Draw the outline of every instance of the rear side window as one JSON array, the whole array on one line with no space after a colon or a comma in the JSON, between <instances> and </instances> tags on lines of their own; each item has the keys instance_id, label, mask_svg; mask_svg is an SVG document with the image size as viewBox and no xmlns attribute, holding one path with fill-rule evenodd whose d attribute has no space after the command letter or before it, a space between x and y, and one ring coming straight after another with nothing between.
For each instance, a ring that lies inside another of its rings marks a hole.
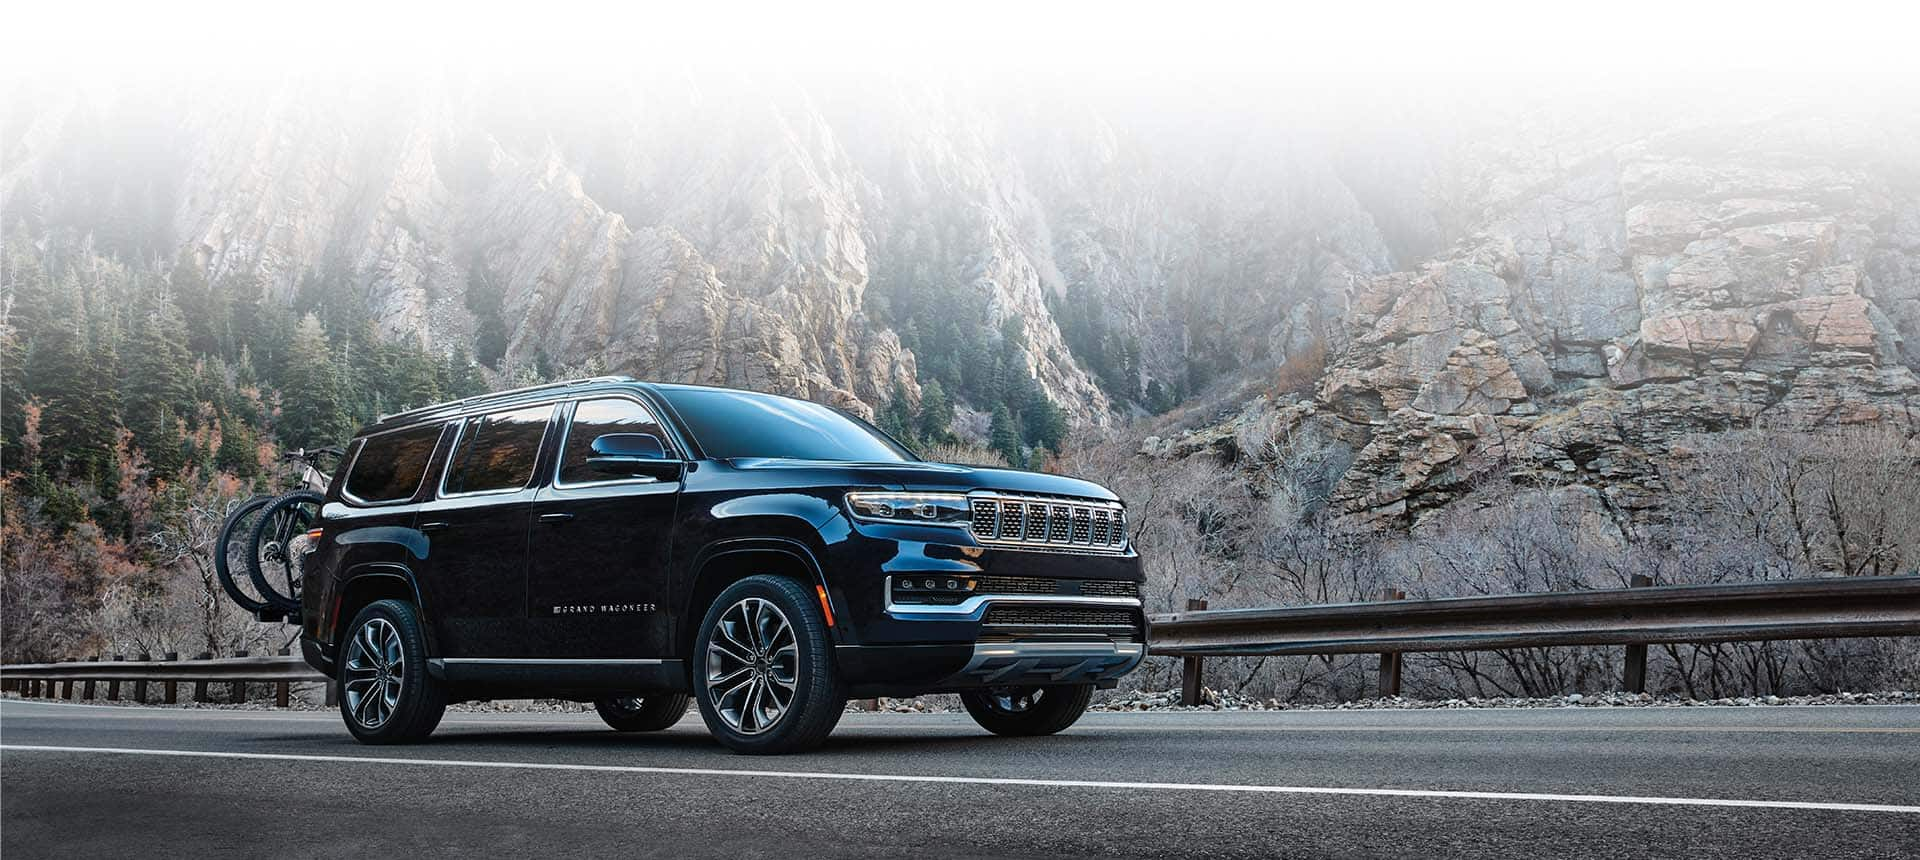
<instances>
[{"instance_id":1,"label":"rear side window","mask_svg":"<svg viewBox=\"0 0 1920 860\"><path fill-rule=\"evenodd\" d=\"M553 406L545 405L467 419L452 455L443 490L446 494L473 493L524 488L531 479Z\"/></svg>"},{"instance_id":2,"label":"rear side window","mask_svg":"<svg viewBox=\"0 0 1920 860\"><path fill-rule=\"evenodd\" d=\"M440 437L443 425L433 424L366 437L346 479L342 491L354 501L366 503L396 502L412 498L419 486Z\"/></svg>"},{"instance_id":3,"label":"rear side window","mask_svg":"<svg viewBox=\"0 0 1920 860\"><path fill-rule=\"evenodd\" d=\"M592 469L586 463L591 454L591 442L600 435L618 433L640 433L651 434L661 439L663 445L667 445L667 436L657 421L647 409L635 401L622 398L605 398L578 402L565 441L557 479L563 484L578 484L621 479Z\"/></svg>"}]
</instances>

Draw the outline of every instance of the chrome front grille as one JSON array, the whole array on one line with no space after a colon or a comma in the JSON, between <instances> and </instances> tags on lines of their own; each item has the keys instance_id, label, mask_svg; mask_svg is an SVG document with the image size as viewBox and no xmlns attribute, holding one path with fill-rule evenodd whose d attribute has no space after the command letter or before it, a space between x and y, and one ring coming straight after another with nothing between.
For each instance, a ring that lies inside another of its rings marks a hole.
<instances>
[{"instance_id":1,"label":"chrome front grille","mask_svg":"<svg viewBox=\"0 0 1920 860\"><path fill-rule=\"evenodd\" d=\"M1116 553L1123 551L1125 543L1124 509L1118 503L992 494L973 496L971 500L971 531L979 543L1074 552Z\"/></svg>"},{"instance_id":2,"label":"chrome front grille","mask_svg":"<svg viewBox=\"0 0 1920 860\"><path fill-rule=\"evenodd\" d=\"M1062 581L1048 578L988 575L976 578L976 593L987 594L1056 594Z\"/></svg>"},{"instance_id":3,"label":"chrome front grille","mask_svg":"<svg viewBox=\"0 0 1920 860\"><path fill-rule=\"evenodd\" d=\"M984 618L984 625L1000 627L1055 627L1078 628L1092 627L1132 629L1136 627L1134 611L1120 608L1062 606L1019 606L1009 605L991 607Z\"/></svg>"},{"instance_id":4,"label":"chrome front grille","mask_svg":"<svg viewBox=\"0 0 1920 860\"><path fill-rule=\"evenodd\" d=\"M1086 595L1099 596L1140 597L1139 584L1135 582L1114 580L1086 580L1081 583L1081 594Z\"/></svg>"}]
</instances>

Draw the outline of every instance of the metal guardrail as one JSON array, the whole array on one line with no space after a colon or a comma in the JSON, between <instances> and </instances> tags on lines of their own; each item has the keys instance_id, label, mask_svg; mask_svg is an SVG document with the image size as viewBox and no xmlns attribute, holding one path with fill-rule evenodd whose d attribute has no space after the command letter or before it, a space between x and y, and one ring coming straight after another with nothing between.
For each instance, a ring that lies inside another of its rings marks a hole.
<instances>
[{"instance_id":1,"label":"metal guardrail","mask_svg":"<svg viewBox=\"0 0 1920 860\"><path fill-rule=\"evenodd\" d=\"M193 683L193 701L212 702L207 685L217 683L230 684L228 702L246 702L248 683L274 683L274 700L282 708L289 703L291 683L327 683L327 697L331 705L334 691L328 677L309 666L302 658L283 654L276 656L241 656L213 659L206 655L183 661L170 652L157 661L145 658L0 665L0 687L28 698L74 699L77 685L80 699L92 699L103 684L107 701L120 700L124 683L130 683L129 700L148 702L149 682L159 682L162 703L176 704L180 683Z\"/></svg>"},{"instance_id":2,"label":"metal guardrail","mask_svg":"<svg viewBox=\"0 0 1920 860\"><path fill-rule=\"evenodd\" d=\"M1406 652L1459 651L1575 645L1627 645L1626 687L1643 693L1646 644L1920 635L1920 575L1669 586L1407 601L1390 591L1387 602L1280 608L1205 611L1203 601L1192 611L1151 617L1149 633L1150 654L1186 657L1183 688L1190 703L1197 699L1201 658L1212 656L1258 656L1381 653L1381 695L1398 695L1399 655Z\"/></svg>"},{"instance_id":3,"label":"metal guardrail","mask_svg":"<svg viewBox=\"0 0 1920 860\"><path fill-rule=\"evenodd\" d=\"M1196 704L1204 657L1380 653L1380 694L1398 695L1401 653L1419 651L1457 651L1575 645L1626 645L1625 687L1643 693L1647 644L1920 635L1920 575L1650 587L1408 601L1391 589L1385 602L1296 607L1206 611L1205 601L1189 601L1189 611L1149 618L1150 654L1183 657L1183 701ZM0 665L0 686L29 697L74 698L76 683L83 684L82 698L93 698L98 682L107 682L107 699L118 699L122 682L134 683L133 699L146 702L148 682L163 683L165 703L175 703L178 683L195 683L195 701L207 702L207 683L231 683L233 701L244 701L247 682L274 682L278 704L286 705L289 683L330 681L298 657L281 656L180 660L171 652L161 660L124 660Z\"/></svg>"}]
</instances>

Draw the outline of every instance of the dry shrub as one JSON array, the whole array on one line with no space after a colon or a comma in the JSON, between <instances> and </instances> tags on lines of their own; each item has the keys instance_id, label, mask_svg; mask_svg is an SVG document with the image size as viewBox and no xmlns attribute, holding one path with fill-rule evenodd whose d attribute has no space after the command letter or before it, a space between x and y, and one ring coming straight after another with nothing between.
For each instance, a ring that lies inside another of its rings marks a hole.
<instances>
[{"instance_id":1,"label":"dry shrub","mask_svg":"<svg viewBox=\"0 0 1920 860\"><path fill-rule=\"evenodd\" d=\"M1270 394L1275 399L1287 395L1307 396L1313 393L1320 379L1325 373L1328 356L1328 347L1326 337L1322 336L1316 338L1303 349L1288 356L1275 372Z\"/></svg>"}]
</instances>

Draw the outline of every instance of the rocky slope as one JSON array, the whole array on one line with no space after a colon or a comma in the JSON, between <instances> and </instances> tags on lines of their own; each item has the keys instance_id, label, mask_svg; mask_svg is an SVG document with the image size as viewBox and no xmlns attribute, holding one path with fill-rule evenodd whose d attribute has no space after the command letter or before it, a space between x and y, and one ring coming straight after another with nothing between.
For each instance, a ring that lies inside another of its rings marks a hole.
<instances>
[{"instance_id":1,"label":"rocky slope","mask_svg":"<svg viewBox=\"0 0 1920 860\"><path fill-rule=\"evenodd\" d=\"M1404 526L1487 475L1588 482L1619 510L1643 509L1661 492L1661 463L1685 434L1773 422L1794 427L1883 422L1913 428L1920 396L1920 123L1908 112L1728 105L1492 107L1381 102L1365 114L1292 113L1251 99L1130 105L1057 87L873 83L821 88L783 80L678 79L639 86L594 84L564 96L477 77L395 87L383 80L190 88L132 85L115 96L21 89L0 128L7 229L97 232L126 252L197 266L212 280L291 302L305 278L343 278L388 335L448 348L474 343L477 290L498 295L508 363L550 362L665 379L742 385L868 410L932 377L925 363L964 360L953 336L991 352L1015 336L1041 389L1083 425L1105 425L1326 354L1306 396L1265 397L1182 439L1149 440L1156 457L1232 448L1250 421L1337 450L1339 511ZM951 323L944 356L924 354Z\"/></svg>"},{"instance_id":2,"label":"rocky slope","mask_svg":"<svg viewBox=\"0 0 1920 860\"><path fill-rule=\"evenodd\" d=\"M1657 506L1669 458L1689 435L1751 426L1804 430L1870 423L1920 433L1920 159L1907 125L1786 115L1755 122L1695 124L1588 149L1489 208L1488 226L1416 268L1352 281L1341 322L1342 343L1309 397L1256 400L1228 420L1175 439L1149 439L1148 453L1178 456L1209 449L1234 453L1248 426L1268 425L1258 437L1309 438L1330 444L1350 466L1340 473L1330 502L1346 515L1404 528L1491 476L1547 485L1571 481L1598 489L1593 502L1621 520Z\"/></svg>"}]
</instances>

